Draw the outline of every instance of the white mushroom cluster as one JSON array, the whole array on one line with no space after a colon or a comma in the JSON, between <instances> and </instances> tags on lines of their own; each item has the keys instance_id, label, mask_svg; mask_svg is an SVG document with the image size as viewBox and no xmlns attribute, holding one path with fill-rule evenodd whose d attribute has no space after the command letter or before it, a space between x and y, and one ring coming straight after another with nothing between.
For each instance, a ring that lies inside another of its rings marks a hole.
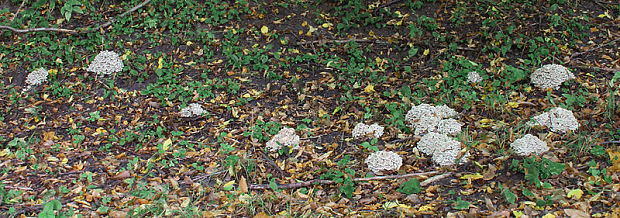
<instances>
[{"instance_id":1,"label":"white mushroom cluster","mask_svg":"<svg viewBox=\"0 0 620 218\"><path fill-rule=\"evenodd\" d=\"M297 148L300 142L300 137L296 134L294 129L292 128L287 128L285 127L280 130L273 138L266 143L266 146L270 152L275 152L279 150L285 146L287 147L294 148L292 149Z\"/></svg>"},{"instance_id":2,"label":"white mushroom cluster","mask_svg":"<svg viewBox=\"0 0 620 218\"><path fill-rule=\"evenodd\" d=\"M441 133L442 134L452 135L456 135L461 132L461 128L463 124L462 124L456 120L451 118L447 119L444 119L440 121L437 125L437 132Z\"/></svg>"},{"instance_id":3,"label":"white mushroom cluster","mask_svg":"<svg viewBox=\"0 0 620 218\"><path fill-rule=\"evenodd\" d=\"M99 74L109 75L116 72L120 72L124 66L123 63L118 54L112 51L101 51L90 64L87 69L87 71L92 72Z\"/></svg>"},{"instance_id":4,"label":"white mushroom cluster","mask_svg":"<svg viewBox=\"0 0 620 218\"><path fill-rule=\"evenodd\" d=\"M46 81L49 74L47 70L43 68L39 68L38 70L33 71L27 75L25 82L29 87L39 85Z\"/></svg>"},{"instance_id":5,"label":"white mushroom cluster","mask_svg":"<svg viewBox=\"0 0 620 218\"><path fill-rule=\"evenodd\" d=\"M516 152L515 153L521 156L528 156L531 154L539 155L549 150L547 143L541 140L537 137L530 134L527 134L521 138L516 140L512 143L511 144L512 149Z\"/></svg>"},{"instance_id":6,"label":"white mushroom cluster","mask_svg":"<svg viewBox=\"0 0 620 218\"><path fill-rule=\"evenodd\" d=\"M402 159L399 155L394 152L390 151L376 151L378 152L371 153L364 162L368 165L368 167L374 174L378 175L382 175L391 172L397 171L401 167L402 163Z\"/></svg>"},{"instance_id":7,"label":"white mushroom cluster","mask_svg":"<svg viewBox=\"0 0 620 218\"><path fill-rule=\"evenodd\" d=\"M203 109L202 105L195 103L191 103L190 105L182 109L179 113L181 117L188 117L199 116L207 112Z\"/></svg>"},{"instance_id":8,"label":"white mushroom cluster","mask_svg":"<svg viewBox=\"0 0 620 218\"><path fill-rule=\"evenodd\" d=\"M470 73L469 71L467 78L468 78L468 82L471 83L478 83L482 81L484 79L475 71L471 71Z\"/></svg>"},{"instance_id":9,"label":"white mushroom cluster","mask_svg":"<svg viewBox=\"0 0 620 218\"><path fill-rule=\"evenodd\" d=\"M450 165L454 164L461 153L461 143L444 134L434 132L430 132L422 137L417 143L417 147L419 151L427 155L432 156L432 160L439 165L443 166ZM464 162L466 162L469 155L467 152L461 159Z\"/></svg>"},{"instance_id":10,"label":"white mushroom cluster","mask_svg":"<svg viewBox=\"0 0 620 218\"><path fill-rule=\"evenodd\" d=\"M431 132L435 132L438 131L438 127L441 123L441 130L446 132L440 132L447 134L455 134L454 130L458 129L456 133L460 132L461 124L457 122L449 121L443 121L443 119L456 116L457 112L445 105L437 106L432 106L428 104L421 104L417 106L414 105L408 112L405 117L406 120L412 124L415 129L414 134L419 135Z\"/></svg>"},{"instance_id":11,"label":"white mushroom cluster","mask_svg":"<svg viewBox=\"0 0 620 218\"><path fill-rule=\"evenodd\" d=\"M580 126L577 120L574 116L572 111L563 108L557 107L537 116L533 117L531 122L529 122L529 126L541 125L550 128L551 131L559 133L564 133L570 130L575 130Z\"/></svg>"},{"instance_id":12,"label":"white mushroom cluster","mask_svg":"<svg viewBox=\"0 0 620 218\"><path fill-rule=\"evenodd\" d=\"M561 84L566 80L575 79L575 75L565 67L561 65L553 64L549 64L541 67L533 72L530 76L531 82L537 87L542 89L546 89L550 88L554 89L558 89Z\"/></svg>"},{"instance_id":13,"label":"white mushroom cluster","mask_svg":"<svg viewBox=\"0 0 620 218\"><path fill-rule=\"evenodd\" d=\"M365 136L369 136L375 138L379 138L383 135L384 129L385 128L377 124L367 125L363 123L359 123L353 128L352 133L353 137L357 139L363 138Z\"/></svg>"}]
</instances>

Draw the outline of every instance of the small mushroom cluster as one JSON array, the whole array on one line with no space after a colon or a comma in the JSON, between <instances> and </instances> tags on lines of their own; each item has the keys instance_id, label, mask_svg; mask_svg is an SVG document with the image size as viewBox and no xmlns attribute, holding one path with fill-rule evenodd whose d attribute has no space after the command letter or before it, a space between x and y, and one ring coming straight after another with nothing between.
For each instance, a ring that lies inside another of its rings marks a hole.
<instances>
[{"instance_id":1,"label":"small mushroom cluster","mask_svg":"<svg viewBox=\"0 0 620 218\"><path fill-rule=\"evenodd\" d=\"M103 51L98 54L90 64L86 70L89 72L94 72L98 74L109 75L113 73L122 71L123 67L124 67L123 63L118 54L112 51Z\"/></svg>"},{"instance_id":2,"label":"small mushroom cluster","mask_svg":"<svg viewBox=\"0 0 620 218\"><path fill-rule=\"evenodd\" d=\"M203 114L207 113L200 104L196 103L193 103L188 106L182 109L179 113L180 116L183 117L188 117L199 116Z\"/></svg>"},{"instance_id":3,"label":"small mushroom cluster","mask_svg":"<svg viewBox=\"0 0 620 218\"><path fill-rule=\"evenodd\" d=\"M296 134L294 129L292 128L287 128L285 127L280 130L273 138L266 143L266 146L269 151L274 152L275 152L286 146L293 149L297 148L300 143L300 137Z\"/></svg>"},{"instance_id":4,"label":"small mushroom cluster","mask_svg":"<svg viewBox=\"0 0 620 218\"><path fill-rule=\"evenodd\" d=\"M571 72L565 67L561 65L553 64L549 64L541 67L533 72L530 76L531 82L537 87L543 89L549 89L549 88L557 90L563 82L571 79L575 79L575 77L572 72Z\"/></svg>"},{"instance_id":5,"label":"small mushroom cluster","mask_svg":"<svg viewBox=\"0 0 620 218\"><path fill-rule=\"evenodd\" d=\"M363 123L358 123L354 128L352 131L352 134L354 138L359 139L367 136L375 138L379 138L383 135L384 127L381 126L377 124L367 125Z\"/></svg>"}]
</instances>

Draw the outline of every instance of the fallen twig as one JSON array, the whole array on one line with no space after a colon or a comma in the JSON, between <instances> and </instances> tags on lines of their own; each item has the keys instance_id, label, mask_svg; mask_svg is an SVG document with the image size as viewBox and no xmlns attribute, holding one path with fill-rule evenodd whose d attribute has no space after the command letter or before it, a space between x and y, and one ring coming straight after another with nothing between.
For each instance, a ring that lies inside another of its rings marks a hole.
<instances>
[{"instance_id":1,"label":"fallen twig","mask_svg":"<svg viewBox=\"0 0 620 218\"><path fill-rule=\"evenodd\" d=\"M119 18L123 17L129 13L133 12L137 10L150 2L152 0L146 0L141 3L126 11L117 17L116 18L112 18L105 23L93 28L90 26L79 28L77 30L57 28L36 28L18 29L8 26L0 25L0 29L6 29L15 32L19 33L36 32L44 31L49 32L61 32L65 33L74 34L86 33L90 31L98 29L107 27L113 23Z\"/></svg>"},{"instance_id":2,"label":"fallen twig","mask_svg":"<svg viewBox=\"0 0 620 218\"><path fill-rule=\"evenodd\" d=\"M380 180L393 179L399 179L412 177L417 176L430 175L438 173L438 171L431 171L429 172L415 173L399 175L377 176L373 177L361 178L355 178L351 180L355 182L370 181ZM278 184L278 189L290 189L303 187L310 186L316 184L325 185L334 184L336 183L332 180L315 179L313 180L295 183L285 184ZM248 186L250 190L262 190L272 188L266 184L252 184Z\"/></svg>"},{"instance_id":3,"label":"fallen twig","mask_svg":"<svg viewBox=\"0 0 620 218\"><path fill-rule=\"evenodd\" d=\"M599 145L606 144L620 144L620 141L605 141L604 142L600 142L596 143Z\"/></svg>"},{"instance_id":4,"label":"fallen twig","mask_svg":"<svg viewBox=\"0 0 620 218\"><path fill-rule=\"evenodd\" d=\"M133 12L137 10L150 2L152 0L146 0L141 3L137 5L125 12L118 16L118 18L119 18L123 17L129 13ZM95 28L95 29L104 28L110 25L114 22L115 22L117 18L111 18L109 21Z\"/></svg>"},{"instance_id":5,"label":"fallen twig","mask_svg":"<svg viewBox=\"0 0 620 218\"><path fill-rule=\"evenodd\" d=\"M373 8L373 13L377 12L379 9L387 7L392 5L403 1L404 0L394 0L392 1L387 3L379 6L374 9Z\"/></svg>"},{"instance_id":6,"label":"fallen twig","mask_svg":"<svg viewBox=\"0 0 620 218\"><path fill-rule=\"evenodd\" d=\"M449 173L440 174L442 175L437 175L427 179L420 183L420 186L425 186L442 179L448 177L452 175L452 172L447 172Z\"/></svg>"},{"instance_id":7,"label":"fallen twig","mask_svg":"<svg viewBox=\"0 0 620 218\"><path fill-rule=\"evenodd\" d=\"M573 53L570 57L571 61L574 57L584 54L585 54L590 52L601 48L614 43L615 42L617 42L620 38L617 38L611 41L598 46L594 48L592 48L582 52L577 52Z\"/></svg>"},{"instance_id":8,"label":"fallen twig","mask_svg":"<svg viewBox=\"0 0 620 218\"><path fill-rule=\"evenodd\" d=\"M9 23L13 22L13 21L18 15L20 11L24 5L26 1L27 0L23 0L22 2L14 14L15 15L11 18Z\"/></svg>"},{"instance_id":9,"label":"fallen twig","mask_svg":"<svg viewBox=\"0 0 620 218\"><path fill-rule=\"evenodd\" d=\"M353 42L364 43L369 43L386 44L390 44L386 41L381 40L365 39L347 39L345 40L320 40L301 42L297 42L296 45L318 44L338 43L347 43L353 41Z\"/></svg>"},{"instance_id":10,"label":"fallen twig","mask_svg":"<svg viewBox=\"0 0 620 218\"><path fill-rule=\"evenodd\" d=\"M571 61L570 64L571 67L573 67L584 70L596 70L609 72L613 72L620 71L620 69L605 68L599 67L589 66L579 65Z\"/></svg>"},{"instance_id":11,"label":"fallen twig","mask_svg":"<svg viewBox=\"0 0 620 218\"><path fill-rule=\"evenodd\" d=\"M7 185L3 187L5 188L12 189L27 190L33 190L32 188L28 187L12 186Z\"/></svg>"},{"instance_id":12,"label":"fallen twig","mask_svg":"<svg viewBox=\"0 0 620 218\"><path fill-rule=\"evenodd\" d=\"M9 26L1 25L0 25L0 29L7 29L11 31L19 33L36 32L44 31L51 32L60 32L72 34L77 34L78 32L74 30L58 28L37 28L17 29Z\"/></svg>"}]
</instances>

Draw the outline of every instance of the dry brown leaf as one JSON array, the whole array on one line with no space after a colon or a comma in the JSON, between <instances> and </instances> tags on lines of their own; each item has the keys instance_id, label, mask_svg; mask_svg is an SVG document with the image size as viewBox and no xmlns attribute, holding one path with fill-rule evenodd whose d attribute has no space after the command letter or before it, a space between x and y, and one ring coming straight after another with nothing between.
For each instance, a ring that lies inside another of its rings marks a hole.
<instances>
[{"instance_id":1,"label":"dry brown leaf","mask_svg":"<svg viewBox=\"0 0 620 218\"><path fill-rule=\"evenodd\" d=\"M564 209L564 213L568 216L572 218L580 218L591 217L585 212L580 210L574 209Z\"/></svg>"},{"instance_id":2,"label":"dry brown leaf","mask_svg":"<svg viewBox=\"0 0 620 218\"><path fill-rule=\"evenodd\" d=\"M247 182L245 178L245 177L242 176L240 180L239 181L239 190L244 193L247 193L248 191L248 187Z\"/></svg>"},{"instance_id":3,"label":"dry brown leaf","mask_svg":"<svg viewBox=\"0 0 620 218\"><path fill-rule=\"evenodd\" d=\"M108 214L109 217L114 218L126 218L127 216L127 212L121 211L110 211Z\"/></svg>"},{"instance_id":4,"label":"dry brown leaf","mask_svg":"<svg viewBox=\"0 0 620 218\"><path fill-rule=\"evenodd\" d=\"M253 217L256 218L268 218L271 216L268 216L265 212L261 212L257 214Z\"/></svg>"},{"instance_id":5,"label":"dry brown leaf","mask_svg":"<svg viewBox=\"0 0 620 218\"><path fill-rule=\"evenodd\" d=\"M131 177L131 174L127 171L123 171L118 173L116 173L118 174L111 178L114 179L125 179Z\"/></svg>"}]
</instances>

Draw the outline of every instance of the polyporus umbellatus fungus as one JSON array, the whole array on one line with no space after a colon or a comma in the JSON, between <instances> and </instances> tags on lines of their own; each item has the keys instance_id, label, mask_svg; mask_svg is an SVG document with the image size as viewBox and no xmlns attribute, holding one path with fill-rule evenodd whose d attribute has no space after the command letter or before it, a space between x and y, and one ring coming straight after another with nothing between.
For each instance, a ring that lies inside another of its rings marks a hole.
<instances>
[{"instance_id":1,"label":"polyporus umbellatus fungus","mask_svg":"<svg viewBox=\"0 0 620 218\"><path fill-rule=\"evenodd\" d=\"M300 137L296 134L294 129L292 128L287 128L285 127L280 130L273 138L266 143L266 146L270 152L275 152L279 150L285 146L294 149L299 145L300 141Z\"/></svg>"},{"instance_id":2,"label":"polyporus umbellatus fungus","mask_svg":"<svg viewBox=\"0 0 620 218\"><path fill-rule=\"evenodd\" d=\"M390 174L397 171L401 167L402 163L402 159L399 155L394 152L390 151L378 151L370 154L365 161L365 162L370 170L376 175L381 175Z\"/></svg>"},{"instance_id":3,"label":"polyporus umbellatus fungus","mask_svg":"<svg viewBox=\"0 0 620 218\"><path fill-rule=\"evenodd\" d=\"M575 77L572 72L571 72L565 67L561 65L553 64L549 64L541 67L533 72L530 76L531 82L537 87L543 89L558 89L561 84L566 80L575 79Z\"/></svg>"},{"instance_id":4,"label":"polyporus umbellatus fungus","mask_svg":"<svg viewBox=\"0 0 620 218\"><path fill-rule=\"evenodd\" d=\"M570 130L575 130L579 128L579 124L576 118L574 117L573 112L560 107L556 107L546 112L532 118L532 121L528 123L531 126L541 125L550 128L551 131L559 133L564 133Z\"/></svg>"},{"instance_id":5,"label":"polyporus umbellatus fungus","mask_svg":"<svg viewBox=\"0 0 620 218\"><path fill-rule=\"evenodd\" d=\"M378 138L382 136L383 134L384 128L377 124L367 125L363 123L358 123L354 128L352 131L352 134L354 138L359 139L364 137L367 136L374 138Z\"/></svg>"},{"instance_id":6,"label":"polyporus umbellatus fungus","mask_svg":"<svg viewBox=\"0 0 620 218\"><path fill-rule=\"evenodd\" d=\"M90 64L87 69L87 71L92 72L99 74L109 75L116 72L120 72L124 66L124 65L118 54L112 51L101 51Z\"/></svg>"},{"instance_id":7,"label":"polyporus umbellatus fungus","mask_svg":"<svg viewBox=\"0 0 620 218\"><path fill-rule=\"evenodd\" d=\"M517 154L521 156L528 156L531 154L539 155L549 150L547 143L541 140L537 137L530 134L527 134L521 138L516 140L512 143L511 142L511 146L515 152Z\"/></svg>"}]
</instances>

